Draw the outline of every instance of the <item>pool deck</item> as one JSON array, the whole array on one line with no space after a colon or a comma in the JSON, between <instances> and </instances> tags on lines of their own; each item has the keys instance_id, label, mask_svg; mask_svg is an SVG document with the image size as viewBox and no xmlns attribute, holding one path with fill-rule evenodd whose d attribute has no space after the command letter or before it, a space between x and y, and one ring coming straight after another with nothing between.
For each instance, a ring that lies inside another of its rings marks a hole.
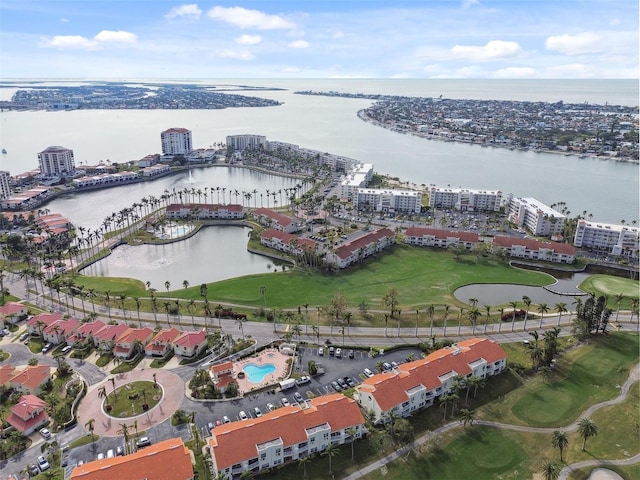
<instances>
[{"instance_id":1,"label":"pool deck","mask_svg":"<svg viewBox=\"0 0 640 480\"><path fill-rule=\"evenodd\" d=\"M289 366L286 361L295 357L281 353L277 348L269 348L234 363L233 368L234 373L233 375L238 384L240 394L250 393L252 389L258 388L277 383L288 376L289 370ZM246 376L243 378L238 378L238 374L247 364L253 364L257 365L266 364L272 364L276 367L275 371L264 376L262 382L256 383L250 382Z\"/></svg>"}]
</instances>

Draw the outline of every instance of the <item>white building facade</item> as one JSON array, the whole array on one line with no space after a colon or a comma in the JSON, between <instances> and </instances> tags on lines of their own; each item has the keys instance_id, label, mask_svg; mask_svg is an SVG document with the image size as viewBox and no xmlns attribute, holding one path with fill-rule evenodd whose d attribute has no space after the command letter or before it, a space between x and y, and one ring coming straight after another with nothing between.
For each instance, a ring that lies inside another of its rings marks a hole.
<instances>
[{"instance_id":1,"label":"white building facade","mask_svg":"<svg viewBox=\"0 0 640 480\"><path fill-rule=\"evenodd\" d=\"M171 128L162 132L161 131L162 155L185 155L192 151L192 134L190 130L183 128Z\"/></svg>"},{"instance_id":2,"label":"white building facade","mask_svg":"<svg viewBox=\"0 0 640 480\"><path fill-rule=\"evenodd\" d=\"M429 191L429 206L432 208L454 209L464 211L499 211L502 203L502 192L498 190L483 190L442 187L432 186Z\"/></svg>"},{"instance_id":3,"label":"white building facade","mask_svg":"<svg viewBox=\"0 0 640 480\"><path fill-rule=\"evenodd\" d=\"M75 166L73 150L59 146L51 146L38 154L40 172L43 177L60 177L73 175L75 171Z\"/></svg>"},{"instance_id":4,"label":"white building facade","mask_svg":"<svg viewBox=\"0 0 640 480\"><path fill-rule=\"evenodd\" d=\"M636 227L632 227L624 225L608 224L600 222L593 222L582 219L578 222L574 238L574 246L612 255L634 258L638 258L639 240L639 229Z\"/></svg>"},{"instance_id":5,"label":"white building facade","mask_svg":"<svg viewBox=\"0 0 640 480\"><path fill-rule=\"evenodd\" d=\"M264 149L267 145L267 141L266 136L249 134L243 134L241 135L231 135L226 137L226 142L227 148L231 148L235 151L252 150Z\"/></svg>"},{"instance_id":6,"label":"white building facade","mask_svg":"<svg viewBox=\"0 0 640 480\"><path fill-rule=\"evenodd\" d=\"M10 173L7 171L0 171L0 200L7 199L11 197L10 183L9 184L10 177Z\"/></svg>"},{"instance_id":7,"label":"white building facade","mask_svg":"<svg viewBox=\"0 0 640 480\"><path fill-rule=\"evenodd\" d=\"M561 235L566 217L561 213L544 204L533 198L514 197L510 195L507 202L506 212L509 221L520 227L528 229L533 234L539 236L557 237Z\"/></svg>"},{"instance_id":8,"label":"white building facade","mask_svg":"<svg viewBox=\"0 0 640 480\"><path fill-rule=\"evenodd\" d=\"M358 188L352 199L355 210L369 210L378 212L393 213L420 213L421 208L422 195L420 191L392 189L376 189Z\"/></svg>"}]
</instances>

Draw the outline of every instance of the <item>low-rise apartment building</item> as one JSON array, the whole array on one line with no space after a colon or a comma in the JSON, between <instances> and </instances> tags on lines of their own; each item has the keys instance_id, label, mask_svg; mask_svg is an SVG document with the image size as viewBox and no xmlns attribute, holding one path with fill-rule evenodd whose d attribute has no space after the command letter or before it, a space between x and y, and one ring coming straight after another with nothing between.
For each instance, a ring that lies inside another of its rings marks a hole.
<instances>
[{"instance_id":1,"label":"low-rise apartment building","mask_svg":"<svg viewBox=\"0 0 640 480\"><path fill-rule=\"evenodd\" d=\"M387 213L420 213L421 208L422 195L420 191L396 189L382 189L358 188L352 198L355 209L359 211L371 211Z\"/></svg>"},{"instance_id":2,"label":"low-rise apartment building","mask_svg":"<svg viewBox=\"0 0 640 480\"><path fill-rule=\"evenodd\" d=\"M262 245L287 253L295 255L300 255L306 250L315 252L318 244L313 240L271 228L267 228L261 235L260 241Z\"/></svg>"},{"instance_id":3,"label":"low-rise apartment building","mask_svg":"<svg viewBox=\"0 0 640 480\"><path fill-rule=\"evenodd\" d=\"M506 368L506 354L497 342L487 338L472 338L457 343L434 352L421 359L399 365L390 371L374 375L356 387L358 402L363 409L372 412L374 423L384 423L390 420L391 415L407 417L419 410L432 406L438 399L452 391L456 379L460 378L467 379L471 377L485 378L499 374Z\"/></svg>"},{"instance_id":4,"label":"low-rise apartment building","mask_svg":"<svg viewBox=\"0 0 640 480\"><path fill-rule=\"evenodd\" d=\"M454 245L463 244L465 248L470 249L480 240L478 234L472 232L454 231L422 227L410 227L406 229L405 239L405 243L420 246L426 246L440 248L447 248Z\"/></svg>"},{"instance_id":5,"label":"low-rise apartment building","mask_svg":"<svg viewBox=\"0 0 640 480\"><path fill-rule=\"evenodd\" d=\"M535 240L516 237L508 237L498 236L493 239L491 247L493 253L499 250L503 250L507 256L514 258L520 258L545 261L559 263L571 264L575 262L576 249L572 245L556 242L543 242Z\"/></svg>"},{"instance_id":6,"label":"low-rise apartment building","mask_svg":"<svg viewBox=\"0 0 640 480\"><path fill-rule=\"evenodd\" d=\"M381 228L381 229L371 232L341 245L328 253L325 260L327 264L332 265L340 269L345 268L383 250L392 246L395 242L395 236L394 232L387 228Z\"/></svg>"},{"instance_id":7,"label":"low-rise apartment building","mask_svg":"<svg viewBox=\"0 0 640 480\"><path fill-rule=\"evenodd\" d=\"M303 230L304 224L299 219L290 217L273 210L266 208L258 208L252 211L255 220L262 225L268 227L288 233L293 233Z\"/></svg>"},{"instance_id":8,"label":"low-rise apartment building","mask_svg":"<svg viewBox=\"0 0 640 480\"><path fill-rule=\"evenodd\" d=\"M502 203L502 192L497 190L467 189L431 186L429 193L429 207L434 208L453 209L463 211L499 211Z\"/></svg>"},{"instance_id":9,"label":"low-rise apartment building","mask_svg":"<svg viewBox=\"0 0 640 480\"><path fill-rule=\"evenodd\" d=\"M363 436L366 432L363 415L355 401L341 394L328 394L305 401L300 405L295 404L266 413L260 417L216 426L211 432L212 437L209 442L214 472L226 479L238 478L243 472L258 473L307 456L323 452L330 444L339 445L351 442Z\"/></svg>"},{"instance_id":10,"label":"low-rise apartment building","mask_svg":"<svg viewBox=\"0 0 640 480\"><path fill-rule=\"evenodd\" d=\"M166 212L168 218L173 219L182 219L190 217L201 219L239 220L245 217L244 207L239 204L225 204L227 205L217 204L188 203L184 204L172 204L167 207Z\"/></svg>"},{"instance_id":11,"label":"low-rise apartment building","mask_svg":"<svg viewBox=\"0 0 640 480\"><path fill-rule=\"evenodd\" d=\"M609 255L636 258L638 257L639 241L639 229L636 227L618 224L610 224L599 222L593 222L582 219L578 221L574 238L574 246Z\"/></svg>"},{"instance_id":12,"label":"low-rise apartment building","mask_svg":"<svg viewBox=\"0 0 640 480\"><path fill-rule=\"evenodd\" d=\"M509 195L506 208L507 219L519 227L525 228L534 235L538 236L555 237L559 237L562 233L566 216L533 198L516 197Z\"/></svg>"}]
</instances>

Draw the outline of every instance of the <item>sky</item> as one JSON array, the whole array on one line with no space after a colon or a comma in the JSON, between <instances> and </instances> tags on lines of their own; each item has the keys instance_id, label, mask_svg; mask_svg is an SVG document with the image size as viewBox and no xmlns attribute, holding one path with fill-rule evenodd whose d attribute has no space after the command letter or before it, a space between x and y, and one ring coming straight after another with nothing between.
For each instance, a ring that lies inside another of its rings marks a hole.
<instances>
[{"instance_id":1,"label":"sky","mask_svg":"<svg viewBox=\"0 0 640 480\"><path fill-rule=\"evenodd\" d=\"M100 78L121 79L144 78L425 78L503 79L508 78L635 79L639 78L638 0L308 0L206 1L191 3L162 0L0 0L0 79L25 78Z\"/></svg>"}]
</instances>

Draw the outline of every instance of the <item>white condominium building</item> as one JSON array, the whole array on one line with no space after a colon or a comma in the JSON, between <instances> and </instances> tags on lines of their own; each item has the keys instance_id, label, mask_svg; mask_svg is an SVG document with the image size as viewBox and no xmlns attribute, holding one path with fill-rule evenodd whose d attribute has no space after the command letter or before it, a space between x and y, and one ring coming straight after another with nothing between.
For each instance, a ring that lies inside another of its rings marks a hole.
<instances>
[{"instance_id":1,"label":"white condominium building","mask_svg":"<svg viewBox=\"0 0 640 480\"><path fill-rule=\"evenodd\" d=\"M422 195L420 191L388 189L375 189L359 188L352 198L355 210L370 210L378 212L395 213L420 213Z\"/></svg>"},{"instance_id":2,"label":"white condominium building","mask_svg":"<svg viewBox=\"0 0 640 480\"><path fill-rule=\"evenodd\" d=\"M499 211L502 200L502 192L497 190L483 190L441 187L432 186L430 189L429 204L430 208L450 208L465 211Z\"/></svg>"},{"instance_id":3,"label":"white condominium building","mask_svg":"<svg viewBox=\"0 0 640 480\"><path fill-rule=\"evenodd\" d=\"M239 135L231 135L226 137L226 144L228 148L232 148L234 151L255 150L267 147L268 144L266 136L247 134L243 134Z\"/></svg>"},{"instance_id":4,"label":"white condominium building","mask_svg":"<svg viewBox=\"0 0 640 480\"><path fill-rule=\"evenodd\" d=\"M618 256L623 256L637 258L639 245L639 229L635 227L587 221L583 219L578 222L576 229L574 240L574 246L578 248L583 248Z\"/></svg>"},{"instance_id":5,"label":"white condominium building","mask_svg":"<svg viewBox=\"0 0 640 480\"><path fill-rule=\"evenodd\" d=\"M73 150L59 146L51 146L38 154L40 173L45 177L57 177L71 175L75 172L75 167Z\"/></svg>"},{"instance_id":6,"label":"white condominium building","mask_svg":"<svg viewBox=\"0 0 640 480\"><path fill-rule=\"evenodd\" d=\"M9 183L10 177L10 173L7 171L0 171L0 200L7 199L11 197L10 185Z\"/></svg>"},{"instance_id":7,"label":"white condominium building","mask_svg":"<svg viewBox=\"0 0 640 480\"><path fill-rule=\"evenodd\" d=\"M341 196L349 199L354 200L358 189L365 187L373 176L373 164L366 163L354 164L342 179L341 182Z\"/></svg>"},{"instance_id":8,"label":"white condominium building","mask_svg":"<svg viewBox=\"0 0 640 480\"><path fill-rule=\"evenodd\" d=\"M183 128L171 128L162 132L161 133L162 151L163 155L185 155L192 151L192 135L190 130Z\"/></svg>"},{"instance_id":9,"label":"white condominium building","mask_svg":"<svg viewBox=\"0 0 640 480\"><path fill-rule=\"evenodd\" d=\"M539 236L547 236L552 237L559 236L562 232L566 216L533 198L512 197L511 194L508 198L506 212L510 221L519 227L523 227L527 229L533 234Z\"/></svg>"}]
</instances>

